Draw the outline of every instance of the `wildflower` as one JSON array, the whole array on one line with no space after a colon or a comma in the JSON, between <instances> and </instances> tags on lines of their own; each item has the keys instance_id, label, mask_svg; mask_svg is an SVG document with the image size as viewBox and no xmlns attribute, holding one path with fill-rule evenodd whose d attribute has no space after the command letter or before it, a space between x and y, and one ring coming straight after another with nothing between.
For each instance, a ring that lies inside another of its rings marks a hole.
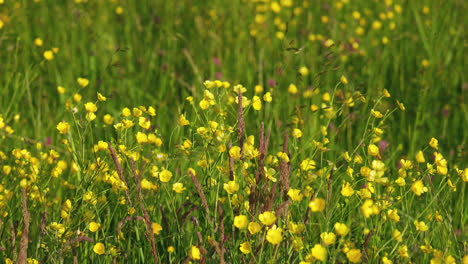
<instances>
[{"instance_id":1,"label":"wildflower","mask_svg":"<svg viewBox=\"0 0 468 264\"><path fill-rule=\"evenodd\" d=\"M312 169L312 170L316 168L316 163L315 161L308 158L305 159L301 162L300 167L303 171L308 171Z\"/></svg>"},{"instance_id":2,"label":"wildflower","mask_svg":"<svg viewBox=\"0 0 468 264\"><path fill-rule=\"evenodd\" d=\"M294 128L292 132L292 136L296 138L299 138L303 136L303 132L299 129L298 128Z\"/></svg>"},{"instance_id":3,"label":"wildflower","mask_svg":"<svg viewBox=\"0 0 468 264\"><path fill-rule=\"evenodd\" d=\"M291 188L288 192L288 196L290 197L292 201L298 201L300 202L303 198L303 196L300 189L296 189Z\"/></svg>"},{"instance_id":4,"label":"wildflower","mask_svg":"<svg viewBox=\"0 0 468 264\"><path fill-rule=\"evenodd\" d=\"M309 73L309 71L307 67L303 66L301 68L300 66L299 73L303 76L307 76Z\"/></svg>"},{"instance_id":5,"label":"wildflower","mask_svg":"<svg viewBox=\"0 0 468 264\"><path fill-rule=\"evenodd\" d=\"M259 85L256 85L254 88L254 90L255 94L259 94L263 92L264 90L263 86Z\"/></svg>"},{"instance_id":6,"label":"wildflower","mask_svg":"<svg viewBox=\"0 0 468 264\"><path fill-rule=\"evenodd\" d=\"M173 246L169 246L167 249L168 253L172 253L175 252L175 248Z\"/></svg>"},{"instance_id":7,"label":"wildflower","mask_svg":"<svg viewBox=\"0 0 468 264\"><path fill-rule=\"evenodd\" d=\"M271 212L267 211L259 215L259 219L263 225L269 226L275 223L277 218L276 217L274 212Z\"/></svg>"},{"instance_id":8,"label":"wildflower","mask_svg":"<svg viewBox=\"0 0 468 264\"><path fill-rule=\"evenodd\" d=\"M368 146L368 154L372 156L376 156L379 155L379 149L376 145L372 144Z\"/></svg>"},{"instance_id":9,"label":"wildflower","mask_svg":"<svg viewBox=\"0 0 468 264\"><path fill-rule=\"evenodd\" d=\"M44 52L43 55L45 59L49 61L53 59L54 57L53 52L49 50L48 50Z\"/></svg>"},{"instance_id":10,"label":"wildflower","mask_svg":"<svg viewBox=\"0 0 468 264\"><path fill-rule=\"evenodd\" d=\"M344 183L346 184L342 184L341 193L343 196L348 197L352 196L354 193L354 191L352 187L349 182Z\"/></svg>"},{"instance_id":11,"label":"wildflower","mask_svg":"<svg viewBox=\"0 0 468 264\"><path fill-rule=\"evenodd\" d=\"M396 102L401 111L405 111L406 109L403 103L402 103L397 100L396 101Z\"/></svg>"},{"instance_id":12,"label":"wildflower","mask_svg":"<svg viewBox=\"0 0 468 264\"><path fill-rule=\"evenodd\" d=\"M116 7L115 12L117 15L121 15L123 12L123 8L121 6L117 6L119 7Z\"/></svg>"},{"instance_id":13,"label":"wildflower","mask_svg":"<svg viewBox=\"0 0 468 264\"><path fill-rule=\"evenodd\" d=\"M169 182L172 176L172 173L169 171L165 169L159 173L159 178L161 182Z\"/></svg>"},{"instance_id":14,"label":"wildflower","mask_svg":"<svg viewBox=\"0 0 468 264\"><path fill-rule=\"evenodd\" d=\"M260 232L261 228L260 224L259 224L256 222L250 222L248 226L248 231L249 229L250 234L255 234L259 232Z\"/></svg>"},{"instance_id":15,"label":"wildflower","mask_svg":"<svg viewBox=\"0 0 468 264\"><path fill-rule=\"evenodd\" d=\"M69 131L70 127L70 126L67 122L63 121L61 122L57 125L56 129L60 132L58 133L65 134Z\"/></svg>"},{"instance_id":16,"label":"wildflower","mask_svg":"<svg viewBox=\"0 0 468 264\"><path fill-rule=\"evenodd\" d=\"M322 232L320 236L322 240L326 245L330 245L336 242L336 235L332 232Z\"/></svg>"},{"instance_id":17,"label":"wildflower","mask_svg":"<svg viewBox=\"0 0 468 264\"><path fill-rule=\"evenodd\" d=\"M34 39L34 43L37 47L41 47L43 44L43 42L41 38L36 38Z\"/></svg>"},{"instance_id":18,"label":"wildflower","mask_svg":"<svg viewBox=\"0 0 468 264\"><path fill-rule=\"evenodd\" d=\"M234 216L234 226L238 228L238 229L242 229L246 227L248 223L248 219L247 216L244 215Z\"/></svg>"},{"instance_id":19,"label":"wildflower","mask_svg":"<svg viewBox=\"0 0 468 264\"><path fill-rule=\"evenodd\" d=\"M106 125L112 125L114 121L114 118L109 114L107 114L103 116L103 120Z\"/></svg>"},{"instance_id":20,"label":"wildflower","mask_svg":"<svg viewBox=\"0 0 468 264\"><path fill-rule=\"evenodd\" d=\"M377 215L379 213L379 209L378 209L377 205L375 205L373 201L369 199L367 199L362 206L361 209L362 214L367 218L368 218L373 215Z\"/></svg>"},{"instance_id":21,"label":"wildflower","mask_svg":"<svg viewBox=\"0 0 468 264\"><path fill-rule=\"evenodd\" d=\"M94 233L95 232L100 229L101 225L100 224L93 221L93 223L92 221L89 225L89 230Z\"/></svg>"},{"instance_id":22,"label":"wildflower","mask_svg":"<svg viewBox=\"0 0 468 264\"><path fill-rule=\"evenodd\" d=\"M289 232L293 234L298 234L302 233L305 229L305 225L300 223L298 224L295 223L291 221L289 221L288 226Z\"/></svg>"},{"instance_id":23,"label":"wildflower","mask_svg":"<svg viewBox=\"0 0 468 264\"><path fill-rule=\"evenodd\" d=\"M239 190L239 185L234 181L229 181L229 182L224 184L223 186L224 190L225 190L230 194L232 194Z\"/></svg>"},{"instance_id":24,"label":"wildflower","mask_svg":"<svg viewBox=\"0 0 468 264\"><path fill-rule=\"evenodd\" d=\"M148 138L146 134L141 132L137 132L136 137L138 143L141 144L146 143L148 142Z\"/></svg>"},{"instance_id":25,"label":"wildflower","mask_svg":"<svg viewBox=\"0 0 468 264\"><path fill-rule=\"evenodd\" d=\"M201 256L200 250L195 246L192 246L189 252L189 255L190 259L195 260L200 260Z\"/></svg>"},{"instance_id":26,"label":"wildflower","mask_svg":"<svg viewBox=\"0 0 468 264\"><path fill-rule=\"evenodd\" d=\"M327 251L326 248L325 248L319 244L315 244L313 248L312 249L312 256L316 259L320 261L325 261L327 255Z\"/></svg>"},{"instance_id":27,"label":"wildflower","mask_svg":"<svg viewBox=\"0 0 468 264\"><path fill-rule=\"evenodd\" d=\"M382 118L383 116L381 112L373 109L371 109L371 114L376 118Z\"/></svg>"},{"instance_id":28,"label":"wildflower","mask_svg":"<svg viewBox=\"0 0 468 264\"><path fill-rule=\"evenodd\" d=\"M295 94L299 91L298 90L295 84L290 84L288 88L288 91L289 93L294 95Z\"/></svg>"},{"instance_id":29,"label":"wildflower","mask_svg":"<svg viewBox=\"0 0 468 264\"><path fill-rule=\"evenodd\" d=\"M106 101L108 99L100 93L98 91L97 96L98 100L102 102Z\"/></svg>"},{"instance_id":30,"label":"wildflower","mask_svg":"<svg viewBox=\"0 0 468 264\"><path fill-rule=\"evenodd\" d=\"M349 233L350 229L348 228L346 224L343 224L338 222L336 223L335 223L334 227L337 234L341 236L344 236Z\"/></svg>"},{"instance_id":31,"label":"wildflower","mask_svg":"<svg viewBox=\"0 0 468 264\"><path fill-rule=\"evenodd\" d=\"M414 224L416 228L416 230L423 232L427 231L428 230L428 226L422 221L419 221L419 223L416 219L414 222Z\"/></svg>"},{"instance_id":32,"label":"wildflower","mask_svg":"<svg viewBox=\"0 0 468 264\"><path fill-rule=\"evenodd\" d=\"M96 254L101 255L105 253L105 247L103 243L99 242L94 245L93 250Z\"/></svg>"},{"instance_id":33,"label":"wildflower","mask_svg":"<svg viewBox=\"0 0 468 264\"><path fill-rule=\"evenodd\" d=\"M229 151L229 155L235 160L236 160L241 158L241 148L237 146L232 147Z\"/></svg>"},{"instance_id":34,"label":"wildflower","mask_svg":"<svg viewBox=\"0 0 468 264\"><path fill-rule=\"evenodd\" d=\"M425 159L422 151L418 151L418 153L416 155L416 161L419 163L424 163L425 161Z\"/></svg>"},{"instance_id":35,"label":"wildflower","mask_svg":"<svg viewBox=\"0 0 468 264\"><path fill-rule=\"evenodd\" d=\"M361 255L362 255L360 250L358 249L350 249L346 254L347 259L351 262L354 263L356 263L360 261L361 259Z\"/></svg>"},{"instance_id":36,"label":"wildflower","mask_svg":"<svg viewBox=\"0 0 468 264\"><path fill-rule=\"evenodd\" d=\"M398 252L401 258L409 258L408 249L406 245L402 245L401 247L400 245Z\"/></svg>"},{"instance_id":37,"label":"wildflower","mask_svg":"<svg viewBox=\"0 0 468 264\"><path fill-rule=\"evenodd\" d=\"M347 85L348 84L348 80L347 79L343 74L340 78L341 83L344 83L342 84Z\"/></svg>"},{"instance_id":38,"label":"wildflower","mask_svg":"<svg viewBox=\"0 0 468 264\"><path fill-rule=\"evenodd\" d=\"M273 225L267 232L267 233L266 237L268 242L274 245L275 245L279 244L282 240L283 239L282 235L283 229L281 228L277 228L276 225Z\"/></svg>"},{"instance_id":39,"label":"wildflower","mask_svg":"<svg viewBox=\"0 0 468 264\"><path fill-rule=\"evenodd\" d=\"M255 95L252 99L252 105L254 109L254 110L259 111L260 109L261 111L262 105L260 97L256 96Z\"/></svg>"},{"instance_id":40,"label":"wildflower","mask_svg":"<svg viewBox=\"0 0 468 264\"><path fill-rule=\"evenodd\" d=\"M151 124L150 120L144 117L141 117L140 115L139 120L139 126L145 129L149 129L151 125Z\"/></svg>"},{"instance_id":41,"label":"wildflower","mask_svg":"<svg viewBox=\"0 0 468 264\"><path fill-rule=\"evenodd\" d=\"M152 224L153 234L159 235L160 231L162 230L162 226L160 224L153 222Z\"/></svg>"},{"instance_id":42,"label":"wildflower","mask_svg":"<svg viewBox=\"0 0 468 264\"><path fill-rule=\"evenodd\" d=\"M431 138L430 142L429 143L430 146L435 149L438 150L438 140L434 138Z\"/></svg>"},{"instance_id":43,"label":"wildflower","mask_svg":"<svg viewBox=\"0 0 468 264\"><path fill-rule=\"evenodd\" d=\"M97 111L97 107L94 103L90 102L86 103L85 104L85 110L89 113L93 113Z\"/></svg>"},{"instance_id":44,"label":"wildflower","mask_svg":"<svg viewBox=\"0 0 468 264\"><path fill-rule=\"evenodd\" d=\"M77 83L83 88L86 88L84 87L88 86L89 82L89 80L85 78L81 78L81 77L77 79Z\"/></svg>"},{"instance_id":45,"label":"wildflower","mask_svg":"<svg viewBox=\"0 0 468 264\"><path fill-rule=\"evenodd\" d=\"M174 183L173 186L172 190L177 193L181 193L185 190L187 189L183 186L183 183L176 182L178 183Z\"/></svg>"},{"instance_id":46,"label":"wildflower","mask_svg":"<svg viewBox=\"0 0 468 264\"><path fill-rule=\"evenodd\" d=\"M182 113L179 117L178 122L179 125L181 126L185 126L190 124L190 123L185 117Z\"/></svg>"},{"instance_id":47,"label":"wildflower","mask_svg":"<svg viewBox=\"0 0 468 264\"><path fill-rule=\"evenodd\" d=\"M387 216L392 220L395 222L399 222L400 218L400 216L398 214L398 210L396 209L389 209L387 212Z\"/></svg>"},{"instance_id":48,"label":"wildflower","mask_svg":"<svg viewBox=\"0 0 468 264\"><path fill-rule=\"evenodd\" d=\"M418 196L419 196L425 192L427 192L428 191L427 186L426 188L421 180L418 180L414 182L411 187L411 191L417 195Z\"/></svg>"},{"instance_id":49,"label":"wildflower","mask_svg":"<svg viewBox=\"0 0 468 264\"><path fill-rule=\"evenodd\" d=\"M252 249L251 244L251 243L247 241L243 243L242 242L239 248L242 253L244 254L248 254L250 253Z\"/></svg>"},{"instance_id":50,"label":"wildflower","mask_svg":"<svg viewBox=\"0 0 468 264\"><path fill-rule=\"evenodd\" d=\"M263 99L265 102L270 102L272 101L272 97L270 92L268 92L264 94Z\"/></svg>"},{"instance_id":51,"label":"wildflower","mask_svg":"<svg viewBox=\"0 0 468 264\"><path fill-rule=\"evenodd\" d=\"M320 212L324 210L325 206L325 200L321 198L315 198L311 201L310 201L308 205L312 212Z\"/></svg>"},{"instance_id":52,"label":"wildflower","mask_svg":"<svg viewBox=\"0 0 468 264\"><path fill-rule=\"evenodd\" d=\"M393 239L399 242L403 241L402 240L402 236L401 232L397 229L395 229L392 231L392 235Z\"/></svg>"}]
</instances>

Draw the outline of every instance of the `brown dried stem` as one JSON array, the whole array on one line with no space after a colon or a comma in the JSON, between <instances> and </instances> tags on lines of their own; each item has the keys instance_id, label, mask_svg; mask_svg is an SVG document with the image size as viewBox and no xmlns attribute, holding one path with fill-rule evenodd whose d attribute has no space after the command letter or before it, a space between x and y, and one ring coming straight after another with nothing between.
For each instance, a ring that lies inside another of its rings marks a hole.
<instances>
[{"instance_id":1,"label":"brown dried stem","mask_svg":"<svg viewBox=\"0 0 468 264\"><path fill-rule=\"evenodd\" d=\"M117 170L117 172L121 181L125 184L126 188L125 192L127 200L127 201L131 207L132 206L132 202L130 196L128 184L126 182L121 165L118 159L117 155L110 142L106 142L108 143L108 148L113 160Z\"/></svg>"},{"instance_id":2,"label":"brown dried stem","mask_svg":"<svg viewBox=\"0 0 468 264\"><path fill-rule=\"evenodd\" d=\"M210 219L209 214L210 216L210 212L206 198L203 191L202 187L195 176L193 174L190 170L189 173L189 174L191 178L195 185L197 191L201 200L203 206L205 210L207 215L206 218L209 219Z\"/></svg>"},{"instance_id":3,"label":"brown dried stem","mask_svg":"<svg viewBox=\"0 0 468 264\"><path fill-rule=\"evenodd\" d=\"M21 264L26 264L27 262L27 255L28 241L30 217L30 213L28 212L27 205L27 198L26 189L22 187L22 202L23 224L23 230L21 239L20 244L20 249L18 259L18 263Z\"/></svg>"},{"instance_id":4,"label":"brown dried stem","mask_svg":"<svg viewBox=\"0 0 468 264\"><path fill-rule=\"evenodd\" d=\"M142 196L141 191L140 176L136 171L136 165L134 160L132 156L130 159L131 163L132 172L135 178L137 186L138 200L139 198L140 207L143 213L147 231L147 236L151 243L152 251L152 255L153 253L155 263L159 262L158 261L154 238L154 234L152 226L152 222L150 221L148 213L144 205Z\"/></svg>"}]
</instances>

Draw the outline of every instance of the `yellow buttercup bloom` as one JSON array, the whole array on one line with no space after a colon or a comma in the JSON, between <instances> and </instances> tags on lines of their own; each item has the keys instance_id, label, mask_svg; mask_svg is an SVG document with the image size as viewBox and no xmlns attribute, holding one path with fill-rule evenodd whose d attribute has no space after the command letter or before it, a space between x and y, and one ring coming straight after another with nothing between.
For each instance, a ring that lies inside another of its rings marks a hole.
<instances>
[{"instance_id":1,"label":"yellow buttercup bloom","mask_svg":"<svg viewBox=\"0 0 468 264\"><path fill-rule=\"evenodd\" d=\"M435 149L438 150L438 140L434 138L431 138L430 142L429 143L430 146Z\"/></svg>"},{"instance_id":2,"label":"yellow buttercup bloom","mask_svg":"<svg viewBox=\"0 0 468 264\"><path fill-rule=\"evenodd\" d=\"M156 223L153 222L152 224L153 234L159 235L160 231L162 230L162 226L160 224Z\"/></svg>"},{"instance_id":3,"label":"yellow buttercup bloom","mask_svg":"<svg viewBox=\"0 0 468 264\"><path fill-rule=\"evenodd\" d=\"M100 93L98 91L97 96L98 100L101 101L102 101L102 102L107 100L107 98Z\"/></svg>"},{"instance_id":4,"label":"yellow buttercup bloom","mask_svg":"<svg viewBox=\"0 0 468 264\"><path fill-rule=\"evenodd\" d=\"M358 249L352 249L346 253L346 256L350 262L354 263L358 263L361 259L362 254L360 250Z\"/></svg>"},{"instance_id":5,"label":"yellow buttercup bloom","mask_svg":"<svg viewBox=\"0 0 468 264\"><path fill-rule=\"evenodd\" d=\"M319 244L315 244L313 248L312 249L312 256L316 259L320 261L325 261L325 260L327 256L327 252L326 248L322 246Z\"/></svg>"},{"instance_id":6,"label":"yellow buttercup bloom","mask_svg":"<svg viewBox=\"0 0 468 264\"><path fill-rule=\"evenodd\" d=\"M267 211L259 215L259 219L261 222L263 224L267 226L271 225L275 223L277 218L275 214L276 213Z\"/></svg>"},{"instance_id":7,"label":"yellow buttercup bloom","mask_svg":"<svg viewBox=\"0 0 468 264\"><path fill-rule=\"evenodd\" d=\"M322 240L326 245L330 245L334 243L335 243L336 239L336 235L332 232L323 232L320 236Z\"/></svg>"},{"instance_id":8,"label":"yellow buttercup bloom","mask_svg":"<svg viewBox=\"0 0 468 264\"><path fill-rule=\"evenodd\" d=\"M338 235L343 236L349 233L350 230L348 226L347 228L347 225L342 223L337 222L334 226L335 230Z\"/></svg>"},{"instance_id":9,"label":"yellow buttercup bloom","mask_svg":"<svg viewBox=\"0 0 468 264\"><path fill-rule=\"evenodd\" d=\"M346 182L346 183L342 185L341 192L342 195L346 197L349 197L353 195L354 193L354 191L352 187L349 182Z\"/></svg>"},{"instance_id":10,"label":"yellow buttercup bloom","mask_svg":"<svg viewBox=\"0 0 468 264\"><path fill-rule=\"evenodd\" d=\"M224 184L223 186L224 190L225 190L230 194L232 194L238 191L239 189L239 185L234 181L229 181L229 182Z\"/></svg>"},{"instance_id":11,"label":"yellow buttercup bloom","mask_svg":"<svg viewBox=\"0 0 468 264\"><path fill-rule=\"evenodd\" d=\"M95 232L100 229L101 225L100 224L93 221L93 223L92 221L89 225L89 230L94 233Z\"/></svg>"},{"instance_id":12,"label":"yellow buttercup bloom","mask_svg":"<svg viewBox=\"0 0 468 264\"><path fill-rule=\"evenodd\" d=\"M58 133L65 134L69 131L70 127L70 126L67 122L63 121L61 122L57 125L56 129L60 132Z\"/></svg>"},{"instance_id":13,"label":"yellow buttercup bloom","mask_svg":"<svg viewBox=\"0 0 468 264\"><path fill-rule=\"evenodd\" d=\"M182 183L176 182L178 183L174 183L173 186L172 190L177 193L182 193L185 189L186 191L186 189L183 184L184 183Z\"/></svg>"},{"instance_id":14,"label":"yellow buttercup bloom","mask_svg":"<svg viewBox=\"0 0 468 264\"><path fill-rule=\"evenodd\" d=\"M427 192L428 191L427 186L426 188L421 180L418 180L414 182L411 187L411 191L417 195L418 196L419 196L425 192Z\"/></svg>"},{"instance_id":15,"label":"yellow buttercup bloom","mask_svg":"<svg viewBox=\"0 0 468 264\"><path fill-rule=\"evenodd\" d=\"M89 82L89 80L85 78L81 78L81 77L77 79L77 83L83 88L86 88L84 87L88 86Z\"/></svg>"},{"instance_id":16,"label":"yellow buttercup bloom","mask_svg":"<svg viewBox=\"0 0 468 264\"><path fill-rule=\"evenodd\" d=\"M190 259L195 260L200 260L201 256L200 250L195 246L192 246L189 252L189 255Z\"/></svg>"},{"instance_id":17,"label":"yellow buttercup bloom","mask_svg":"<svg viewBox=\"0 0 468 264\"><path fill-rule=\"evenodd\" d=\"M159 178L161 182L169 182L172 176L172 172L169 171L165 169L159 173Z\"/></svg>"},{"instance_id":18,"label":"yellow buttercup bloom","mask_svg":"<svg viewBox=\"0 0 468 264\"><path fill-rule=\"evenodd\" d=\"M45 59L49 61L53 59L54 57L54 53L52 51L48 50L46 51L45 51L43 55Z\"/></svg>"},{"instance_id":19,"label":"yellow buttercup bloom","mask_svg":"<svg viewBox=\"0 0 468 264\"><path fill-rule=\"evenodd\" d=\"M282 240L283 239L282 235L283 229L281 228L277 228L276 225L273 225L267 232L267 233L266 237L268 242L274 245L275 245L279 244Z\"/></svg>"},{"instance_id":20,"label":"yellow buttercup bloom","mask_svg":"<svg viewBox=\"0 0 468 264\"><path fill-rule=\"evenodd\" d=\"M324 210L325 206L325 200L321 198L315 198L311 201L310 201L308 205L312 212L320 212Z\"/></svg>"},{"instance_id":21,"label":"yellow buttercup bloom","mask_svg":"<svg viewBox=\"0 0 468 264\"><path fill-rule=\"evenodd\" d=\"M241 148L237 146L232 147L229 151L229 155L235 160L236 160L241 158Z\"/></svg>"},{"instance_id":22,"label":"yellow buttercup bloom","mask_svg":"<svg viewBox=\"0 0 468 264\"><path fill-rule=\"evenodd\" d=\"M247 216L244 215L234 216L234 226L238 228L238 229L242 229L246 227L247 227L248 221L248 220Z\"/></svg>"},{"instance_id":23,"label":"yellow buttercup bloom","mask_svg":"<svg viewBox=\"0 0 468 264\"><path fill-rule=\"evenodd\" d=\"M249 254L251 251L252 250L251 243L247 241L247 242L242 243L239 248L242 253L245 254Z\"/></svg>"},{"instance_id":24,"label":"yellow buttercup bloom","mask_svg":"<svg viewBox=\"0 0 468 264\"><path fill-rule=\"evenodd\" d=\"M99 242L94 245L93 250L96 254L101 255L105 253L105 247L103 243L102 243Z\"/></svg>"},{"instance_id":25,"label":"yellow buttercup bloom","mask_svg":"<svg viewBox=\"0 0 468 264\"><path fill-rule=\"evenodd\" d=\"M248 229L251 234L255 234L259 232L260 232L261 228L260 224L259 224L256 222L250 222L248 226Z\"/></svg>"}]
</instances>

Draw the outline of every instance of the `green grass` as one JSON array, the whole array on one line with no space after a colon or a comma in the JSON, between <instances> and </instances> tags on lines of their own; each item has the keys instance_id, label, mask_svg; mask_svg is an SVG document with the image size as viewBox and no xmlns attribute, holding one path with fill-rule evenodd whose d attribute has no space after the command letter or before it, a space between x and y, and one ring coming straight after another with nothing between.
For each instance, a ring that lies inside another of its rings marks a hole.
<instances>
[{"instance_id":1,"label":"green grass","mask_svg":"<svg viewBox=\"0 0 468 264\"><path fill-rule=\"evenodd\" d=\"M26 191L30 215L27 256L47 263L85 262L102 263L121 262L154 263L151 240L143 217L146 209L149 221L162 225L162 231L154 237L155 250L160 263L196 262L188 252L195 245L207 263L218 263L223 255L226 262L287 263L314 262L318 255L313 246L320 245L327 251L326 263L345 262L354 259L345 252L360 249L363 261L380 264L385 256L394 263L448 261L453 257L458 263L467 255L468 215L465 211L467 170L468 117L466 67L466 3L462 1L292 1L279 1L282 10L276 14L268 1L184 1L178 4L167 1L22 1L0 3L0 119L0 248L0 259L18 261L24 222L22 188ZM235 216L246 215L249 222L260 222L258 217L267 206L269 197L273 197L270 211L285 206L286 210L277 214L277 226L283 228L282 241L277 247L266 240L267 226L255 235L233 226ZM260 127L262 122L271 133L264 168L275 170L276 184L261 174L250 205L246 206L256 173L263 173L262 158L251 154L260 151ZM334 225L338 222L347 224L351 232L329 246L319 238L322 232L335 232ZM244 121L238 120L237 84L245 87L244 100L261 99L262 108L258 111L250 104L243 109ZM136 113L125 118L122 108L155 107L157 116L142 113L151 123L150 129L143 128ZM246 145L246 158L229 164L229 141L236 147L251 134L255 142ZM127 196L105 143L110 142L120 158L129 192ZM306 213L312 195L325 200L324 211ZM155 135L163 144L138 143L137 132ZM386 170L375 179L365 173L366 168L376 171L374 160L382 160ZM231 172L240 189L230 195L223 187ZM86 102L95 102L98 108L95 121L86 120ZM217 79L230 83L230 88L205 88L204 81ZM205 110L199 106L206 90L212 91L214 104ZM368 198L377 206L370 218L364 215L361 208ZM207 209L188 171L193 169L206 197ZM416 180L421 180L428 191L419 196L410 188ZM442 154L449 170L446 174L436 170L444 161L434 160L435 150ZM345 181L356 191L349 198L339 194ZM300 202L286 194L288 189L298 189L304 196ZM59 133L56 126L61 120L72 126L66 134ZM128 119L136 126L120 130L112 126ZM387 147L375 156L367 150L370 144ZM173 173L170 182L162 182L159 173L165 169ZM244 255L239 249L240 244L249 241L253 252ZM132 157L136 163L142 182L136 181L131 168ZM430 230L422 232L415 228L414 220L424 221ZM105 253L100 255L92 251L97 242L105 244ZM317 164L309 171L300 167L306 158ZM44 51L59 48L52 60L45 60ZM181 195L171 190L176 181L186 188ZM289 222L304 224L305 230L295 233ZM370 182L375 190L369 198L362 194ZM282 163L278 154L284 146L289 160ZM399 221L389 220L389 209L398 211ZM182 113L191 124L182 127L177 121ZM401 159L411 160L414 166L400 169ZM89 85L82 87L76 82L79 77L89 79ZM239 122L245 122L245 135L238 137ZM397 228L402 234L402 241L395 240L391 234ZM438 139L438 151L428 144L432 137ZM111 126L102 120L109 113L115 120ZM426 162L417 162L416 153L422 150ZM89 230L91 221L101 225L95 233ZM299 93L288 93L289 84L296 84ZM63 226L62 235L54 231L54 222ZM272 93L272 103L262 99L266 92ZM98 102L97 92L108 98L105 102ZM372 116L371 110L381 111L383 118ZM308 67L308 75L299 74L300 67ZM224 226L225 242L221 243L221 222ZM86 237L90 241L69 242L78 237ZM83 97L79 103L72 99L78 92ZM304 134L299 139L293 135L297 128ZM405 178L406 186L397 185L399 177ZM434 249L424 250L420 247L427 242ZM425 163L436 164L432 174ZM65 94L58 93L57 86L65 87ZM402 246L407 246L408 258L403 255ZM35 38L42 39L42 46L35 45ZM341 83L340 76L345 76L350 83ZM72 208L63 209L68 198ZM405 105L404 112L399 108L397 100ZM255 91L255 85L263 86L263 91ZM374 128L382 129L382 136L375 132ZM310 109L313 104L319 107L315 112ZM300 237L304 247L296 246ZM392 97L384 97L385 88ZM121 237L115 233L121 226Z\"/></svg>"}]
</instances>

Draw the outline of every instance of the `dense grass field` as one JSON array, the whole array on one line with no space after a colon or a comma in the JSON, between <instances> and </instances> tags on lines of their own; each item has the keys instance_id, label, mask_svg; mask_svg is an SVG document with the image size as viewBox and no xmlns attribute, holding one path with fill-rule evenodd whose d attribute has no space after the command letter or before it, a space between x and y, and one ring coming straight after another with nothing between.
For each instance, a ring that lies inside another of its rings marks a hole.
<instances>
[{"instance_id":1,"label":"dense grass field","mask_svg":"<svg viewBox=\"0 0 468 264\"><path fill-rule=\"evenodd\" d=\"M466 1L408 0L357 1L265 0L199 1L51 0L0 0L0 263L416 263L468 263L468 106Z\"/></svg>"}]
</instances>

